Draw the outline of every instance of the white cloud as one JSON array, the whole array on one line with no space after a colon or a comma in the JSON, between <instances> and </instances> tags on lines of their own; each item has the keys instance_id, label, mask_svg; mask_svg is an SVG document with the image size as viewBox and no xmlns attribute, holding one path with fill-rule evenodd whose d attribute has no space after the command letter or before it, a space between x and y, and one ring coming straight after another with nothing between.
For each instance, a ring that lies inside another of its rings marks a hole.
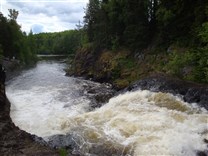
<instances>
[{"instance_id":1,"label":"white cloud","mask_svg":"<svg viewBox=\"0 0 208 156\"><path fill-rule=\"evenodd\" d=\"M38 30L34 33L40 33L37 31L52 32L62 31L65 30L74 29L79 20L81 21L83 20L84 12L84 7L85 9L87 2L88 4L88 0L0 0L2 5L2 11L4 15L8 15L8 9L15 9L20 12L17 20L20 25L21 25L23 31L29 32L32 28L34 32L35 31Z\"/></svg>"},{"instance_id":2,"label":"white cloud","mask_svg":"<svg viewBox=\"0 0 208 156\"><path fill-rule=\"evenodd\" d=\"M32 25L32 28L31 28L33 32L39 33L44 31L43 28L44 30L44 26L40 24L36 24Z\"/></svg>"}]
</instances>

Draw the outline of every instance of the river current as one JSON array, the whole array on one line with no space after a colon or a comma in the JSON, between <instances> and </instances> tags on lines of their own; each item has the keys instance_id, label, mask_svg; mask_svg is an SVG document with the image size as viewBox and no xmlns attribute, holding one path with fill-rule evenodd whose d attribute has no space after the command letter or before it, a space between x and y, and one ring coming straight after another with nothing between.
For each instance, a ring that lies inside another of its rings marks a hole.
<instances>
[{"instance_id":1,"label":"river current","mask_svg":"<svg viewBox=\"0 0 208 156\"><path fill-rule=\"evenodd\" d=\"M18 76L8 82L6 93L11 103L11 111L10 115L14 123L22 129L32 134L35 134L47 140L47 137L59 134L72 134L74 142L78 145L74 152L87 156L92 154L101 156L108 155L130 155L134 156L145 155L185 155L189 156L196 155L196 151L203 151L207 149L207 145L203 140L208 138L208 112L202 108L200 108L195 104L190 104L183 102L180 98L168 93L155 93L147 90L141 91L127 92L112 98L103 106L92 111L89 110L90 99L83 93L86 85L99 85L101 84L79 79L65 76L64 68L66 64L55 61L40 61L35 68L24 71Z\"/></svg>"}]
</instances>

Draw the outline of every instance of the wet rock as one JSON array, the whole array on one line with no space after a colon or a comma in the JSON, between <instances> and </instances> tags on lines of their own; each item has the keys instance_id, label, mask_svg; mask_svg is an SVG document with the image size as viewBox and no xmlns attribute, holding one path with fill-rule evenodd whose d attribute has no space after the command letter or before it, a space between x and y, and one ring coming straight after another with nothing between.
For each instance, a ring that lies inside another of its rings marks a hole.
<instances>
[{"instance_id":1,"label":"wet rock","mask_svg":"<svg viewBox=\"0 0 208 156\"><path fill-rule=\"evenodd\" d=\"M49 145L50 146L53 148L61 148L72 149L73 146L73 149L76 145L75 141L72 139L72 135L70 134L66 134L68 135L54 135L49 137L47 142Z\"/></svg>"},{"instance_id":2,"label":"wet rock","mask_svg":"<svg viewBox=\"0 0 208 156\"><path fill-rule=\"evenodd\" d=\"M134 91L139 89L144 90L150 90L156 92L162 92L171 93L175 95L179 95L178 94L182 96L185 102L193 103L197 103L199 106L203 107L208 110L208 86L185 81L175 78L170 77L165 75L155 75L138 81L134 83L120 92L118 93L122 93L128 91Z\"/></svg>"},{"instance_id":3,"label":"wet rock","mask_svg":"<svg viewBox=\"0 0 208 156\"><path fill-rule=\"evenodd\" d=\"M35 135L31 135L32 139L36 142L40 144L45 146L49 146L47 142L42 138Z\"/></svg>"},{"instance_id":4,"label":"wet rock","mask_svg":"<svg viewBox=\"0 0 208 156\"><path fill-rule=\"evenodd\" d=\"M192 88L188 89L188 90L184 97L184 100L188 102L192 102L199 103L200 101L200 96L202 92L201 89L193 88Z\"/></svg>"},{"instance_id":5,"label":"wet rock","mask_svg":"<svg viewBox=\"0 0 208 156\"><path fill-rule=\"evenodd\" d=\"M206 139L202 140L205 141L203 142L207 144L207 149L203 151L199 151L195 152L198 153L195 155L200 156L208 156L208 140Z\"/></svg>"},{"instance_id":6,"label":"wet rock","mask_svg":"<svg viewBox=\"0 0 208 156\"><path fill-rule=\"evenodd\" d=\"M208 144L208 140L206 139L204 139L204 142Z\"/></svg>"},{"instance_id":7,"label":"wet rock","mask_svg":"<svg viewBox=\"0 0 208 156\"><path fill-rule=\"evenodd\" d=\"M208 150L204 151L199 151L197 152L197 156L208 156Z\"/></svg>"},{"instance_id":8,"label":"wet rock","mask_svg":"<svg viewBox=\"0 0 208 156\"><path fill-rule=\"evenodd\" d=\"M59 149L59 151L63 150L64 148L64 152L68 155L66 156L80 156L80 153L78 151L79 147L75 140L74 139L73 135L71 134L68 134L64 135L55 135L48 137L47 142L48 145L53 148L58 149Z\"/></svg>"},{"instance_id":9,"label":"wet rock","mask_svg":"<svg viewBox=\"0 0 208 156\"><path fill-rule=\"evenodd\" d=\"M207 109L208 111L208 88L204 87L195 87L188 89L188 90L185 95L184 98L184 100L190 103L193 102L197 103L198 105Z\"/></svg>"},{"instance_id":10,"label":"wet rock","mask_svg":"<svg viewBox=\"0 0 208 156\"><path fill-rule=\"evenodd\" d=\"M13 156L13 155L17 156L21 156L25 155L32 156L38 155L39 156L54 156L59 155L57 151L46 146L46 144L42 143L43 144L37 143L41 141L36 142L38 137L30 134L20 129L14 125L10 117L10 104L5 95L1 90L0 93L0 155L3 156ZM41 139L39 138L39 140L43 140Z\"/></svg>"},{"instance_id":11,"label":"wet rock","mask_svg":"<svg viewBox=\"0 0 208 156\"><path fill-rule=\"evenodd\" d=\"M104 84L94 86L88 85L86 88L86 96L88 96L91 101L90 105L92 109L101 107L104 104L108 102L110 98L112 98L115 94L115 90L113 90L111 85L110 84L106 84L102 83Z\"/></svg>"}]
</instances>

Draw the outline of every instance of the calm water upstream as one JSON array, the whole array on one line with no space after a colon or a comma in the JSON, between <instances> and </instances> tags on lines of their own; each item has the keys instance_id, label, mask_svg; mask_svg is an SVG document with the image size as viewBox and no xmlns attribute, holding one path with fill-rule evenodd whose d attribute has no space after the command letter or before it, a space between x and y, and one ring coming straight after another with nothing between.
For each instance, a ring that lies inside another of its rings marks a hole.
<instances>
[{"instance_id":1,"label":"calm water upstream","mask_svg":"<svg viewBox=\"0 0 208 156\"><path fill-rule=\"evenodd\" d=\"M83 94L85 85L99 85L101 84L65 76L64 68L65 64L54 61L40 61L36 67L26 71L8 83L7 88L7 95L11 103L11 117L14 123L22 129L33 134L40 136L46 139L49 136L59 134L73 134L74 140L77 144L79 148L75 149L82 155L88 155L92 154L101 156L106 155L132 155L136 156L143 155L185 155L189 156L196 155L196 151L201 150L205 150L207 147L203 140L208 138L208 113L206 110L199 108L195 105L186 103L179 98L170 94L160 93L154 93L147 90L142 91L128 92L113 98L106 104L100 108L93 111L89 112L89 105L90 101L87 96Z\"/></svg>"}]
</instances>

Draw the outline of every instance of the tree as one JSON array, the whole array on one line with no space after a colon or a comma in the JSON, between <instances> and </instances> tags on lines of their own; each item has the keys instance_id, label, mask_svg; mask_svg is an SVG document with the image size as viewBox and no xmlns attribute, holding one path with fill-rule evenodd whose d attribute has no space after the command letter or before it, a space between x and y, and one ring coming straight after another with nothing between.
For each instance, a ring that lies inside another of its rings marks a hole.
<instances>
[{"instance_id":1,"label":"tree","mask_svg":"<svg viewBox=\"0 0 208 156\"><path fill-rule=\"evenodd\" d=\"M141 49L147 46L147 43L150 41L149 36L149 23L148 4L150 4L146 1L140 0L136 1L130 0L131 1L126 0L124 6L125 6L123 9L124 19L126 27L125 26L124 37L126 46L132 50Z\"/></svg>"},{"instance_id":2,"label":"tree","mask_svg":"<svg viewBox=\"0 0 208 156\"><path fill-rule=\"evenodd\" d=\"M156 14L156 16L161 37L164 42L170 42L168 43L174 42L177 40L184 44L190 43L192 44L194 43L189 41L191 40L192 41L196 39L195 37L197 33L196 34L196 30L200 27L201 27L201 24L207 20L205 12L208 1L204 0L195 1L189 0L175 0L171 1L167 0L160 0L158 4L158 8Z\"/></svg>"},{"instance_id":3,"label":"tree","mask_svg":"<svg viewBox=\"0 0 208 156\"><path fill-rule=\"evenodd\" d=\"M100 6L100 1L98 0L89 0L89 2L87 6L84 18L84 23L85 23L84 27L87 32L88 37L89 41L90 42L94 41L95 32L94 32L98 23L99 19L99 12L100 8L101 4Z\"/></svg>"},{"instance_id":4,"label":"tree","mask_svg":"<svg viewBox=\"0 0 208 156\"><path fill-rule=\"evenodd\" d=\"M29 63L33 62L34 56L35 56L34 48L32 44L31 37L27 37L27 35L23 32L21 30L19 25L16 20L18 16L18 11L17 11L14 9L9 9L9 19L8 19L1 14L0 15L0 42L1 48L3 52L3 56L5 57L12 58L14 57L18 59L23 63L29 64Z\"/></svg>"},{"instance_id":5,"label":"tree","mask_svg":"<svg viewBox=\"0 0 208 156\"><path fill-rule=\"evenodd\" d=\"M9 15L7 15L11 18L9 19L16 21L17 18L19 14L19 12L14 9L9 9Z\"/></svg>"},{"instance_id":6,"label":"tree","mask_svg":"<svg viewBox=\"0 0 208 156\"><path fill-rule=\"evenodd\" d=\"M78 30L70 30L61 32L49 33L44 33L36 34L32 35L32 39L35 43L34 42L34 46L36 46L36 53L41 54L71 54L75 53L76 50L81 44L80 36L82 29Z\"/></svg>"}]
</instances>

